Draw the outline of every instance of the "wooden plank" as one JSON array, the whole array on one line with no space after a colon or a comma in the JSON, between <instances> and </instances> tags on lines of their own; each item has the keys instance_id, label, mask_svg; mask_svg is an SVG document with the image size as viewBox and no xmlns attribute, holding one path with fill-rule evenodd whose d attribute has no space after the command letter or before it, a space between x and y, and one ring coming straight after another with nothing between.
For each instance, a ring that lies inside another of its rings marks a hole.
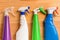
<instances>
[{"instance_id":1,"label":"wooden plank","mask_svg":"<svg viewBox=\"0 0 60 40\"><path fill-rule=\"evenodd\" d=\"M15 7L14 12L16 16L15 17L10 14L9 15L10 16L10 26L12 26L10 27L11 29L12 40L15 40L15 36L20 24L19 22L20 14L18 12L16 12L19 7L21 7L21 6L30 6L32 8L30 9L30 14L26 14L26 18L28 23L28 28L29 28L29 40L31 40L31 32L32 32L32 17L33 17L33 13L32 12L33 9L37 8L37 7L43 6L44 7L44 9L48 8L48 7L52 7L52 6L59 6L60 7L60 0L57 1L57 0L49 0L49 1L48 0L2 0L0 1L0 40L2 40L3 21L4 19L3 18L4 18L4 13L3 12L5 8L13 6ZM42 40L43 40L43 22L45 18L45 15L44 15L40 13L38 15L39 16L39 23L40 23L40 26L42 26L40 28L41 29L41 37L42 37ZM60 16L59 17L54 17L54 22L59 34L60 35L60 19L59 20ZM13 18L15 18L13 19ZM60 36L59 36L60 37Z\"/></svg>"}]
</instances>

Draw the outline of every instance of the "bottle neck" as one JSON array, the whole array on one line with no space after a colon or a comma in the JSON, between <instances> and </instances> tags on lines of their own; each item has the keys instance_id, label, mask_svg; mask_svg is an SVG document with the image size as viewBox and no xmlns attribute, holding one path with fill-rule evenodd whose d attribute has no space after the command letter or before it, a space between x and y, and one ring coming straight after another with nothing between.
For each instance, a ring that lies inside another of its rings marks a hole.
<instances>
[{"instance_id":1,"label":"bottle neck","mask_svg":"<svg viewBox=\"0 0 60 40\"><path fill-rule=\"evenodd\" d=\"M54 14L52 13L47 13L50 14Z\"/></svg>"},{"instance_id":2,"label":"bottle neck","mask_svg":"<svg viewBox=\"0 0 60 40\"><path fill-rule=\"evenodd\" d=\"M20 12L21 15L25 15L25 12Z\"/></svg>"},{"instance_id":3,"label":"bottle neck","mask_svg":"<svg viewBox=\"0 0 60 40\"><path fill-rule=\"evenodd\" d=\"M5 12L4 16L8 16L8 12Z\"/></svg>"},{"instance_id":4,"label":"bottle neck","mask_svg":"<svg viewBox=\"0 0 60 40\"><path fill-rule=\"evenodd\" d=\"M53 14L54 10L48 10L48 14Z\"/></svg>"},{"instance_id":5,"label":"bottle neck","mask_svg":"<svg viewBox=\"0 0 60 40\"><path fill-rule=\"evenodd\" d=\"M34 12L34 14L37 14L37 12Z\"/></svg>"}]
</instances>

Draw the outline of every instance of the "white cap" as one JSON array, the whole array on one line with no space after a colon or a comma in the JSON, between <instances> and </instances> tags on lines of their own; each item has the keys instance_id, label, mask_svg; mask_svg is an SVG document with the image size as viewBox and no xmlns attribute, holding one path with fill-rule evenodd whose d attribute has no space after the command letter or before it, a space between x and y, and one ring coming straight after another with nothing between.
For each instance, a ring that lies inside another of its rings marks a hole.
<instances>
[{"instance_id":1,"label":"white cap","mask_svg":"<svg viewBox=\"0 0 60 40\"><path fill-rule=\"evenodd\" d=\"M29 9L31 8L28 6L26 7L21 7L17 10L23 12L24 12Z\"/></svg>"},{"instance_id":2,"label":"white cap","mask_svg":"<svg viewBox=\"0 0 60 40\"><path fill-rule=\"evenodd\" d=\"M35 8L37 9L34 9L34 14L38 14L36 13L40 12L39 8Z\"/></svg>"},{"instance_id":3,"label":"white cap","mask_svg":"<svg viewBox=\"0 0 60 40\"><path fill-rule=\"evenodd\" d=\"M11 8L6 8L5 11L5 16L9 14L10 13L11 13L15 16L13 12L14 7L9 7Z\"/></svg>"},{"instance_id":4,"label":"white cap","mask_svg":"<svg viewBox=\"0 0 60 40\"><path fill-rule=\"evenodd\" d=\"M58 8L54 7L51 7L47 9L48 13L49 14L53 14L53 12Z\"/></svg>"}]
</instances>

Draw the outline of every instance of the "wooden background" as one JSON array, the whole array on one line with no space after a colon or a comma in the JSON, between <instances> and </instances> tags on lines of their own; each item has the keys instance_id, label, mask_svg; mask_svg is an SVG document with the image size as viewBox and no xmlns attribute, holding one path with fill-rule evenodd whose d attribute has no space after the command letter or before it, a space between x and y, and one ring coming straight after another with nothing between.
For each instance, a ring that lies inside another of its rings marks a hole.
<instances>
[{"instance_id":1,"label":"wooden background","mask_svg":"<svg viewBox=\"0 0 60 40\"><path fill-rule=\"evenodd\" d=\"M38 7L43 6L44 8L45 9L49 7L56 6L60 7L60 0L0 0L0 40L2 40L2 37L3 27L4 13L3 13L5 8L13 6L15 7L14 12L16 16L14 17L13 15L9 14L10 18L10 24L11 32L12 40L15 40L17 29L18 31L20 25L19 21L20 23L19 17L20 19L20 15L17 11L18 8L22 6L30 6L31 7L30 12L30 14L26 14L26 18L28 23L29 33L29 40L31 40L31 33L32 29L31 31L32 27L32 17L33 15L32 10ZM40 13L38 14L39 18L40 25L41 27L40 26L41 31L41 35L42 39L43 40L43 22L46 16ZM58 31L59 37L60 39L60 16L58 17L54 17L54 23ZM60 12L59 11L59 13L60 13Z\"/></svg>"}]
</instances>

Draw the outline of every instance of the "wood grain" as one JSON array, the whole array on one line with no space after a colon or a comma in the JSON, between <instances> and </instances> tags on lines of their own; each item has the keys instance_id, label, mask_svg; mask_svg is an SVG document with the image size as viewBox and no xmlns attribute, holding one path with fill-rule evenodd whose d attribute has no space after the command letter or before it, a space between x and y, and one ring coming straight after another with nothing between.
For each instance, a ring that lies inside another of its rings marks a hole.
<instances>
[{"instance_id":1,"label":"wood grain","mask_svg":"<svg viewBox=\"0 0 60 40\"><path fill-rule=\"evenodd\" d=\"M17 30L19 29L20 23L19 24L20 20L20 18L19 20L20 16L20 15L17 11L18 8L22 6L30 6L31 7L30 12L30 14L26 14L26 18L28 23L29 33L29 40L31 40L32 35L31 37L32 27L32 21L33 13L32 12L35 8L43 6L45 10L46 9L49 7L56 6L60 7L60 0L1 0L0 3L0 40L2 40L2 36L3 32L2 34L3 30L3 23L4 17L4 13L3 13L5 8L13 6L15 7L14 12L16 16L14 17L13 15L9 14L10 18L10 24L11 32L12 40L13 40L17 39L15 38ZM39 18L40 28L42 40L43 40L43 30L44 26L43 28L43 22L46 16L41 13L38 14ZM60 16L58 17L54 17L54 23L58 31L59 37L60 39ZM59 13L60 13L60 12L59 11Z\"/></svg>"}]
</instances>

